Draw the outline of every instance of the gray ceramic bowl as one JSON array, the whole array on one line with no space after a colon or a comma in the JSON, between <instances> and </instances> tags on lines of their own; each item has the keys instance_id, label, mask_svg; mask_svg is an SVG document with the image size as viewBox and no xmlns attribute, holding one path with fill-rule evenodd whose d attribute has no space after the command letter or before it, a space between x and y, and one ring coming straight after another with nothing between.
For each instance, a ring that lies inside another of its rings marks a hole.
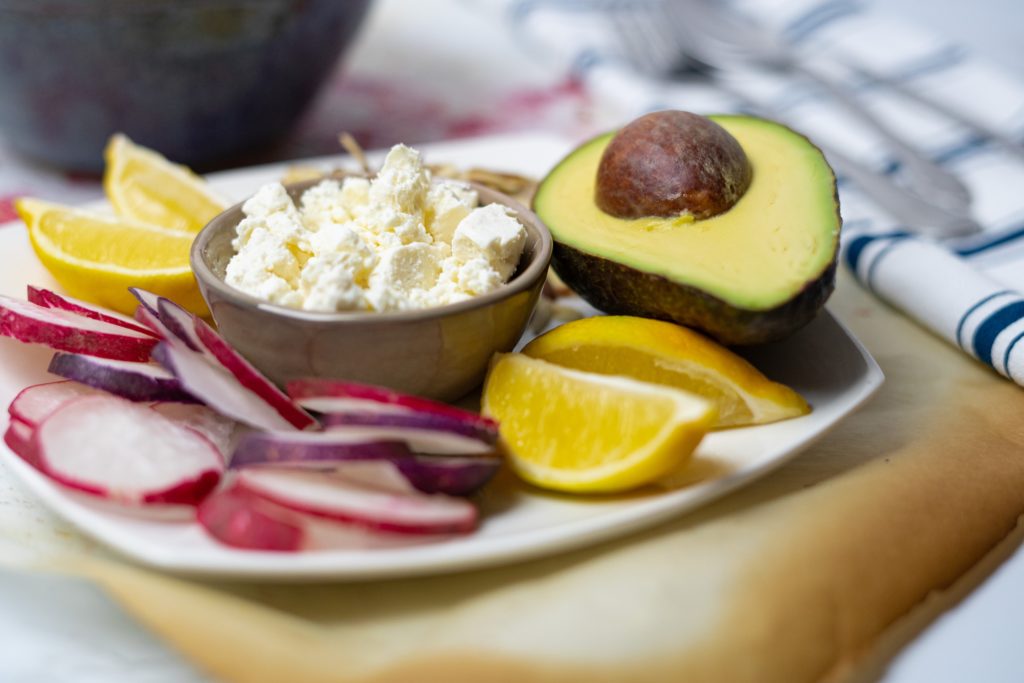
<instances>
[{"instance_id":1,"label":"gray ceramic bowl","mask_svg":"<svg viewBox=\"0 0 1024 683\"><path fill-rule=\"evenodd\" d=\"M527 242L518 267L510 282L495 291L463 302L429 309L391 313L328 313L303 311L271 304L229 287L223 279L227 264L235 252L231 245L236 226L243 216L239 203L213 219L199 234L191 250L191 261L200 289L223 336L241 353L278 384L304 377L345 379L390 387L396 390L442 400L455 400L475 388L482 380L492 354L511 350L524 330L542 288L552 252L552 239L547 229L530 210L501 193L477 186L482 204L499 203L511 206L527 230ZM316 180L286 186L295 199Z\"/></svg>"},{"instance_id":2,"label":"gray ceramic bowl","mask_svg":"<svg viewBox=\"0 0 1024 683\"><path fill-rule=\"evenodd\" d=\"M119 131L181 163L206 166L258 148L282 136L306 107L360 27L370 0L0 0L0 129L9 144L27 156L78 170L102 170L102 150L110 134Z\"/></svg>"}]
</instances>

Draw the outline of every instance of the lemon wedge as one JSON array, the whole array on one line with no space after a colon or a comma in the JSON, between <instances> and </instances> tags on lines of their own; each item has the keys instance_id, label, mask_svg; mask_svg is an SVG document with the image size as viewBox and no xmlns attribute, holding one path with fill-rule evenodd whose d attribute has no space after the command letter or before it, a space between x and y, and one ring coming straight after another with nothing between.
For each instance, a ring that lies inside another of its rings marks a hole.
<instances>
[{"instance_id":1,"label":"lemon wedge","mask_svg":"<svg viewBox=\"0 0 1024 683\"><path fill-rule=\"evenodd\" d=\"M117 214L130 220L154 224L169 229L196 233L225 208L225 204L209 190L205 181L186 167L169 161L157 152L138 145L122 134L112 136L105 150L106 168L103 180L104 189Z\"/></svg>"},{"instance_id":2,"label":"lemon wedge","mask_svg":"<svg viewBox=\"0 0 1024 683\"><path fill-rule=\"evenodd\" d=\"M168 297L195 312L208 315L189 264L189 252L194 235L35 199L24 198L16 201L16 210L28 228L31 243L39 259L70 295L129 314L135 310L137 301L126 288L134 286Z\"/></svg>"},{"instance_id":3,"label":"lemon wedge","mask_svg":"<svg viewBox=\"0 0 1024 683\"><path fill-rule=\"evenodd\" d=\"M748 362L720 345L697 333L672 323L630 316L598 316L567 323L535 339L522 350L524 354L563 366L596 373L627 376L639 380L679 388L704 397L716 404L718 411L717 428L767 423L807 414L811 409L800 395L788 387L770 380Z\"/></svg>"},{"instance_id":4,"label":"lemon wedge","mask_svg":"<svg viewBox=\"0 0 1024 683\"><path fill-rule=\"evenodd\" d=\"M498 419L500 434L514 470L527 481L544 488L570 492L613 492L631 489L661 477L686 462L715 419L713 404L678 390L628 379L580 372L518 354L497 355L486 380L482 403L483 412Z\"/></svg>"}]
</instances>

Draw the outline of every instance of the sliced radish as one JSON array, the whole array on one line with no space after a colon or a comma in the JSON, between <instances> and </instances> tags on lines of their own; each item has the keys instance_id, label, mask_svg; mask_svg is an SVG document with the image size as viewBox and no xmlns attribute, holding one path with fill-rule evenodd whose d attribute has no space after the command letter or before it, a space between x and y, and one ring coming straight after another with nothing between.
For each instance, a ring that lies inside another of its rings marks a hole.
<instances>
[{"instance_id":1,"label":"sliced radish","mask_svg":"<svg viewBox=\"0 0 1024 683\"><path fill-rule=\"evenodd\" d=\"M305 543L305 532L298 514L236 486L215 493L204 500L197 509L197 517L200 524L214 538L230 546L243 549L282 552L299 551Z\"/></svg>"},{"instance_id":2,"label":"sliced radish","mask_svg":"<svg viewBox=\"0 0 1024 683\"><path fill-rule=\"evenodd\" d=\"M330 412L321 416L320 421L327 428L354 426L378 427L385 428L389 427L407 429L425 433L446 433L473 440L483 445L483 450L489 450L497 440L497 433L487 429L483 429L475 424L438 413L411 412L403 410L403 412L379 412L356 410L341 412ZM468 452L477 452L475 449Z\"/></svg>"},{"instance_id":3,"label":"sliced radish","mask_svg":"<svg viewBox=\"0 0 1024 683\"><path fill-rule=\"evenodd\" d=\"M71 381L56 381L27 387L18 394L9 406L8 411L12 417L25 423L34 428L55 410L68 401L87 396L102 396L104 393L86 385Z\"/></svg>"},{"instance_id":4,"label":"sliced radish","mask_svg":"<svg viewBox=\"0 0 1024 683\"><path fill-rule=\"evenodd\" d=\"M151 318L150 306L155 303L159 321L167 342L176 342L201 355L213 364L225 370L233 376L240 385L256 395L272 408L295 429L305 429L317 426L317 421L292 400L234 349L203 320L169 300L162 297L153 298L152 294L138 289L135 293L144 303L145 311L142 315L147 318ZM261 428L273 428L260 424L252 424Z\"/></svg>"},{"instance_id":5,"label":"sliced radish","mask_svg":"<svg viewBox=\"0 0 1024 683\"><path fill-rule=\"evenodd\" d=\"M350 479L357 476L372 485L386 485L393 488L400 482L426 493L443 493L462 496L471 494L486 484L499 468L501 460L494 457L453 457L419 456L412 454L405 443L398 441L368 441L362 436L339 431L323 432L293 432L283 433L249 432L241 437L231 459L231 468L266 466L338 471ZM363 467L355 467L363 463L370 463Z\"/></svg>"},{"instance_id":6,"label":"sliced radish","mask_svg":"<svg viewBox=\"0 0 1024 683\"><path fill-rule=\"evenodd\" d=\"M128 505L157 504L196 505L218 484L223 467L220 454L206 438L194 431L178 425L145 406L111 396L95 396L76 399L61 406L36 428L32 443L37 455L40 470L59 483L76 490Z\"/></svg>"},{"instance_id":7,"label":"sliced radish","mask_svg":"<svg viewBox=\"0 0 1024 683\"><path fill-rule=\"evenodd\" d=\"M67 311L78 315L134 330L152 336L153 332L130 317L123 314L45 289L28 285L27 290L27 297L29 302L48 308L53 308Z\"/></svg>"},{"instance_id":8,"label":"sliced radish","mask_svg":"<svg viewBox=\"0 0 1024 683\"><path fill-rule=\"evenodd\" d=\"M32 439L34 430L32 426L18 419L12 419L9 424L3 436L4 443L9 447L11 451L33 466L37 466L38 461Z\"/></svg>"},{"instance_id":9,"label":"sliced radish","mask_svg":"<svg viewBox=\"0 0 1024 683\"><path fill-rule=\"evenodd\" d=\"M139 323L151 330L156 337L160 339L165 339L171 336L170 330L166 328L156 315L152 313L144 306L140 305L136 309L134 316Z\"/></svg>"},{"instance_id":10,"label":"sliced radish","mask_svg":"<svg viewBox=\"0 0 1024 683\"><path fill-rule=\"evenodd\" d=\"M259 395L245 387L230 373L218 364L212 362L201 354L188 348L180 342L163 341L153 351L153 357L174 375L182 385L183 389L224 415L258 429L286 431L296 429L279 412Z\"/></svg>"},{"instance_id":11,"label":"sliced radish","mask_svg":"<svg viewBox=\"0 0 1024 683\"><path fill-rule=\"evenodd\" d=\"M497 438L498 426L494 420L476 413L460 409L447 404L393 391L382 387L336 380L310 378L289 382L286 387L287 394L305 408L327 414L362 413L404 414L412 413L427 414L457 422L475 430L482 439L492 441Z\"/></svg>"},{"instance_id":12,"label":"sliced radish","mask_svg":"<svg viewBox=\"0 0 1024 683\"><path fill-rule=\"evenodd\" d=\"M0 333L26 343L40 343L58 350L129 361L146 361L157 340L151 335L106 322L81 316L64 310L50 308L0 295Z\"/></svg>"},{"instance_id":13,"label":"sliced radish","mask_svg":"<svg viewBox=\"0 0 1024 683\"><path fill-rule=\"evenodd\" d=\"M476 525L477 509L465 499L400 490L390 486L372 486L346 478L343 474L313 472L275 468L251 468L239 471L236 481L238 487L293 510L374 530L416 534L462 533L471 531Z\"/></svg>"},{"instance_id":14,"label":"sliced radish","mask_svg":"<svg viewBox=\"0 0 1024 683\"><path fill-rule=\"evenodd\" d=\"M368 549L404 546L435 541L446 537L441 535L397 533L375 530L336 520L301 513L276 503L245 488L234 485L208 497L198 508L198 521L209 534L224 544L240 549L279 552L326 549Z\"/></svg>"},{"instance_id":15,"label":"sliced radish","mask_svg":"<svg viewBox=\"0 0 1024 683\"><path fill-rule=\"evenodd\" d=\"M342 425L329 427L324 433L330 434L343 434L349 437L366 440L381 439L403 440L414 453L440 455L461 455L465 456L487 454L493 452L493 445L476 438L450 432L412 427L381 425Z\"/></svg>"},{"instance_id":16,"label":"sliced radish","mask_svg":"<svg viewBox=\"0 0 1024 683\"><path fill-rule=\"evenodd\" d=\"M217 448L226 463L234 449L238 434L241 427L238 422L224 416L203 405L192 403L170 402L154 403L151 408L172 421L185 427L195 430L205 437Z\"/></svg>"},{"instance_id":17,"label":"sliced radish","mask_svg":"<svg viewBox=\"0 0 1024 683\"><path fill-rule=\"evenodd\" d=\"M212 354L241 384L261 397L297 429L307 429L318 425L317 421L241 355L207 324L199 318L194 318L195 331L203 349Z\"/></svg>"},{"instance_id":18,"label":"sliced radish","mask_svg":"<svg viewBox=\"0 0 1024 683\"><path fill-rule=\"evenodd\" d=\"M47 369L53 374L85 384L134 401L195 401L194 397L184 391L176 378L164 368L154 364L104 359L78 354L56 353Z\"/></svg>"},{"instance_id":19,"label":"sliced radish","mask_svg":"<svg viewBox=\"0 0 1024 683\"><path fill-rule=\"evenodd\" d=\"M163 297L159 297L156 302L159 319L171 333L175 337L192 349L201 352L206 352L197 334L196 328L201 325L208 328L208 325L198 317L172 301Z\"/></svg>"},{"instance_id":20,"label":"sliced radish","mask_svg":"<svg viewBox=\"0 0 1024 683\"><path fill-rule=\"evenodd\" d=\"M393 464L407 481L418 490L427 493L442 493L455 496L465 496L472 495L490 481L500 468L502 460L495 457L452 457L415 456L396 460Z\"/></svg>"},{"instance_id":21,"label":"sliced radish","mask_svg":"<svg viewBox=\"0 0 1024 683\"><path fill-rule=\"evenodd\" d=\"M351 460L370 460L409 457L412 453L407 445L398 439L384 437L372 439L340 433L290 431L286 432L249 432L241 436L231 458L231 467L237 468L255 465L267 465L282 464L294 467L328 468L340 462Z\"/></svg>"}]
</instances>

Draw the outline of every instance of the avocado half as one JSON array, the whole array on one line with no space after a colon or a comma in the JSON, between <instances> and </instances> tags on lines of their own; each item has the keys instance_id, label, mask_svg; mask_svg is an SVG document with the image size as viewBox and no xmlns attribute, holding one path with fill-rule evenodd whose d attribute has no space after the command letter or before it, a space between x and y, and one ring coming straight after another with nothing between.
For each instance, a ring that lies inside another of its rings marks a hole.
<instances>
[{"instance_id":1,"label":"avocado half","mask_svg":"<svg viewBox=\"0 0 1024 683\"><path fill-rule=\"evenodd\" d=\"M701 330L727 345L751 345L783 339L811 320L833 291L841 222L834 174L820 150L803 136L776 122L747 116L717 115L709 117L738 140L753 169L749 187L729 210L702 220L689 215L622 219L603 212L594 201L598 165L615 132L590 140L569 154L542 180L533 200L533 209L549 228L555 241L552 265L559 276L584 299L605 312L669 320Z\"/></svg>"}]
</instances>

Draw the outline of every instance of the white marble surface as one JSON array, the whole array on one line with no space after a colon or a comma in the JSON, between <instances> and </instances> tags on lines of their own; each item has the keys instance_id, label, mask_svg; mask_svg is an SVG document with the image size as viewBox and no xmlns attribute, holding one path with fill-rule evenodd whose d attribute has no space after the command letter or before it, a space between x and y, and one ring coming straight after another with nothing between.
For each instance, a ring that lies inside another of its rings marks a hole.
<instances>
[{"instance_id":1,"label":"white marble surface","mask_svg":"<svg viewBox=\"0 0 1024 683\"><path fill-rule=\"evenodd\" d=\"M0 571L0 681L7 683L190 683L208 680L130 620L96 588L84 582ZM1024 680L1024 652L1019 648L1024 627L1024 550L1018 550L999 570L956 608L939 619L898 656L883 679L885 683L936 683L972 680L988 683L1018 683ZM967 3L954 0L884 0L891 11L959 40L1024 78L1024 53L1019 44L1024 30L1024 3L1019 0L976 0Z\"/></svg>"}]
</instances>

